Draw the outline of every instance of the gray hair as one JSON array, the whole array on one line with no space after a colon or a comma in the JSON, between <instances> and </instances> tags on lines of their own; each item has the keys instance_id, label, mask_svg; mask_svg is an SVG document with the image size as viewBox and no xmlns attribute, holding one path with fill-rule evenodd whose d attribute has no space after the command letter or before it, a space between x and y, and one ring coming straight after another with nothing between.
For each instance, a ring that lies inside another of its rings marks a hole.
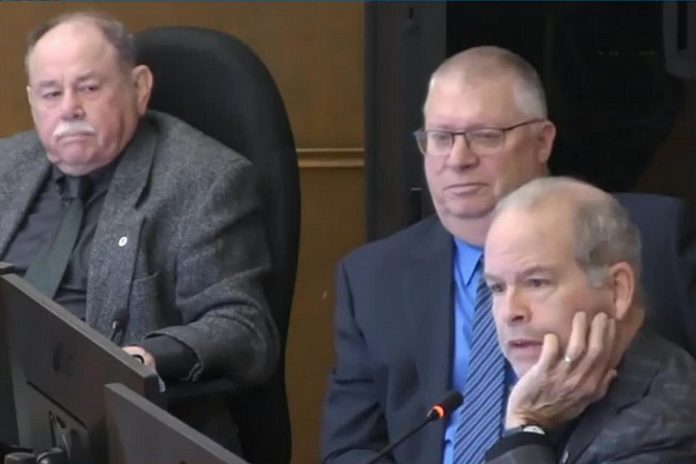
<instances>
[{"instance_id":1,"label":"gray hair","mask_svg":"<svg viewBox=\"0 0 696 464\"><path fill-rule=\"evenodd\" d=\"M495 46L481 46L471 48L454 55L443 62L431 76L429 83L429 90L431 89L436 77L447 75L458 75L466 81L487 79L505 72L514 77L515 83L514 98L519 109L530 117L539 118L547 118L547 102L544 89L537 71L530 63L519 55L509 50Z\"/></svg>"},{"instance_id":2,"label":"gray hair","mask_svg":"<svg viewBox=\"0 0 696 464\"><path fill-rule=\"evenodd\" d=\"M116 52L119 64L125 73L136 66L137 52L133 37L121 22L106 14L99 12L83 11L81 12L73 12L56 17L42 24L32 31L28 36L27 42L28 44L25 56L25 67L28 75L28 61L30 56L39 40L47 33L56 27L66 23L79 22L86 22L91 23L100 30L109 44L113 46Z\"/></svg>"},{"instance_id":3,"label":"gray hair","mask_svg":"<svg viewBox=\"0 0 696 464\"><path fill-rule=\"evenodd\" d=\"M508 195L497 204L495 212L496 216L507 210L533 210L559 199L566 199L573 208L573 238L575 258L579 266L587 272L590 285L597 287L604 284L608 267L618 262L627 262L634 270L638 290L641 267L641 242L639 230L630 220L628 213L614 197L587 183L567 177L546 177L533 180ZM641 300L641 291L636 291L637 300Z\"/></svg>"}]
</instances>

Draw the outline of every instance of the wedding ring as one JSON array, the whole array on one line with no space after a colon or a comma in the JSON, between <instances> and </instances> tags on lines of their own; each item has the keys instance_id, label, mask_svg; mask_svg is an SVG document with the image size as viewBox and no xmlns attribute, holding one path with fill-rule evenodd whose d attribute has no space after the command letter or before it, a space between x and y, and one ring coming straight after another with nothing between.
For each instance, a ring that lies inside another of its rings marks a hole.
<instances>
[{"instance_id":1,"label":"wedding ring","mask_svg":"<svg viewBox=\"0 0 696 464\"><path fill-rule=\"evenodd\" d=\"M574 361L574 359L567 355L565 355L563 360L568 364L572 364Z\"/></svg>"}]
</instances>

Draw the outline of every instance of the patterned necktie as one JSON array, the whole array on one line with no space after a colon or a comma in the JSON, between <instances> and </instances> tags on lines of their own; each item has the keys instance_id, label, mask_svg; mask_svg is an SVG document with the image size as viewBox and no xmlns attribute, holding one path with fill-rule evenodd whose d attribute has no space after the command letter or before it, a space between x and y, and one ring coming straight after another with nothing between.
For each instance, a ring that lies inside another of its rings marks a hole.
<instances>
[{"instance_id":1,"label":"patterned necktie","mask_svg":"<svg viewBox=\"0 0 696 464\"><path fill-rule=\"evenodd\" d=\"M456 428L454 442L454 464L479 464L483 462L485 453L501 435L504 394L504 358L498 347L496 332L491 307L491 295L482 274L483 263L481 259L478 266L480 277L475 305L468 373L463 395L464 399L459 422Z\"/></svg>"},{"instance_id":2,"label":"patterned necktie","mask_svg":"<svg viewBox=\"0 0 696 464\"><path fill-rule=\"evenodd\" d=\"M54 238L43 247L24 275L24 279L38 290L50 298L54 297L62 279L77 241L84 212L84 198L88 189L89 177L74 177L66 176L65 180L69 201L64 211L63 217Z\"/></svg>"}]
</instances>

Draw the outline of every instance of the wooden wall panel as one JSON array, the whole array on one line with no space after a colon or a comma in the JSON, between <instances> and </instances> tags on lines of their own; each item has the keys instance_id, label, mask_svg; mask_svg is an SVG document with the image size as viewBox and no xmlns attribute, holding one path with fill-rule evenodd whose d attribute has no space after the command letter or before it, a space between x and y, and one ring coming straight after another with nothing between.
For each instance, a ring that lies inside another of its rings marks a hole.
<instances>
[{"instance_id":1,"label":"wooden wall panel","mask_svg":"<svg viewBox=\"0 0 696 464\"><path fill-rule=\"evenodd\" d=\"M296 293L293 308L286 359L288 391L293 431L293 464L319 463L319 444L321 411L327 383L328 373L334 362L333 343L334 272L337 261L346 253L363 242L364 233L364 204L363 171L359 163L359 153L341 157L343 166L336 166L336 155L326 154L326 163L321 165L316 158L312 164L300 170L303 199L302 232Z\"/></svg>"},{"instance_id":2,"label":"wooden wall panel","mask_svg":"<svg viewBox=\"0 0 696 464\"><path fill-rule=\"evenodd\" d=\"M300 155L302 198L302 235L296 293L290 331L287 358L288 391L293 425L294 464L317 463L321 408L328 372L333 363L331 318L333 306L334 267L340 257L363 241L364 211L362 158L363 134L363 6L359 3L256 3L159 3L111 2L80 3L44 2L0 2L0 54L3 58L3 78L0 87L0 138L32 127L26 100L23 60L26 34L41 22L62 13L79 9L97 9L111 13L120 19L134 32L151 27L170 25L189 25L221 30L237 36L257 52L275 78L286 104Z\"/></svg>"}]
</instances>

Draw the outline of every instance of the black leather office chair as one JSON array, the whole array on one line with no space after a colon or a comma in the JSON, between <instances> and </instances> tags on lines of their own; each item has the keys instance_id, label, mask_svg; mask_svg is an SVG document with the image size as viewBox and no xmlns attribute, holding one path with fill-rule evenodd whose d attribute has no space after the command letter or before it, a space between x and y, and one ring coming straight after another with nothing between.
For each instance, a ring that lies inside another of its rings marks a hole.
<instances>
[{"instance_id":1,"label":"black leather office chair","mask_svg":"<svg viewBox=\"0 0 696 464\"><path fill-rule=\"evenodd\" d=\"M696 357L696 213L691 205L679 199L661 195L642 193L617 193L616 197L627 210L632 220L638 228L641 234L643 267L642 272L642 282L646 297L647 310L646 314L647 324L673 342L681 346Z\"/></svg>"},{"instance_id":2,"label":"black leather office chair","mask_svg":"<svg viewBox=\"0 0 696 464\"><path fill-rule=\"evenodd\" d=\"M273 276L266 289L271 310L280 333L283 351L277 371L267 383L236 398L233 409L240 428L240 437L245 458L254 464L288 464L291 453L290 426L284 379L284 356L296 271L299 238L300 200L297 158L293 137L284 104L272 77L257 55L239 40L222 32L190 27L165 27L144 31L136 36L139 62L148 65L154 73L154 87L150 107L176 116L248 158L256 166L265 208L265 221L272 258Z\"/></svg>"}]
</instances>

